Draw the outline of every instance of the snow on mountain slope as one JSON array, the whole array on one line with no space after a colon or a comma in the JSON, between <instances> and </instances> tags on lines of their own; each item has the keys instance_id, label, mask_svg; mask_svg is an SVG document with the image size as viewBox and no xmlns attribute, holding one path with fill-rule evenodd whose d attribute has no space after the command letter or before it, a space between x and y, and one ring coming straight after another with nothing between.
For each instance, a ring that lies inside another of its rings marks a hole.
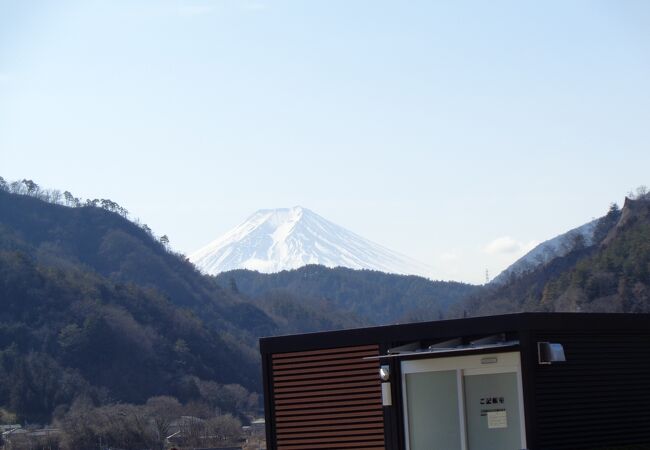
<instances>
[{"instance_id":1,"label":"snow on mountain slope","mask_svg":"<svg viewBox=\"0 0 650 450\"><path fill-rule=\"evenodd\" d=\"M255 213L244 222L203 248L190 255L189 259L204 273L215 274L225 271L244 268L267 273L293 269L309 264L318 264L330 267L340 266L355 269L368 269L391 273L431 276L431 270L423 264L365 239L327 220L308 209L297 206L292 208L260 210Z\"/></svg>"},{"instance_id":2,"label":"snow on mountain slope","mask_svg":"<svg viewBox=\"0 0 650 450\"><path fill-rule=\"evenodd\" d=\"M585 245L592 245L594 232L599 219L594 220L544 242L540 244L516 261L492 280L492 284L502 284L506 283L512 274L516 275L533 269L547 263L556 257L563 256L569 252L573 246L576 236L583 235Z\"/></svg>"}]
</instances>

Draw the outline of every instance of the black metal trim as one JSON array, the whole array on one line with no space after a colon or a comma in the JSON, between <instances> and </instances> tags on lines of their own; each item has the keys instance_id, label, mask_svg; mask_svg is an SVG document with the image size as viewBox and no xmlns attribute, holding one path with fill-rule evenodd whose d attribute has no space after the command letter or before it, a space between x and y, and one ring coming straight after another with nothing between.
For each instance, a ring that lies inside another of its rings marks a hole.
<instances>
[{"instance_id":1,"label":"black metal trim","mask_svg":"<svg viewBox=\"0 0 650 450\"><path fill-rule=\"evenodd\" d=\"M524 420L525 424L527 448L533 450L533 443L537 443L535 425L537 422L537 414L535 404L535 393L533 388L535 384L536 362L536 346L532 334L530 330L521 330L519 334L520 340L520 362L522 382L522 390L524 409Z\"/></svg>"},{"instance_id":2,"label":"black metal trim","mask_svg":"<svg viewBox=\"0 0 650 450\"><path fill-rule=\"evenodd\" d=\"M447 349L439 351L431 351L427 350L416 352L412 352L397 354L385 355L381 355L377 357L368 357L362 359L366 360L378 360L382 363L385 363L390 360L398 360L398 361L414 359L428 359L448 357L461 356L472 354L497 353L516 350L519 348L519 342L513 342L502 345L474 347L470 347L454 349Z\"/></svg>"},{"instance_id":3,"label":"black metal trim","mask_svg":"<svg viewBox=\"0 0 650 450\"><path fill-rule=\"evenodd\" d=\"M398 381L394 386L394 398L397 399L398 404L395 410L396 414L396 421L397 425L395 435L396 433L397 444L396 449L400 450L404 450L406 446L404 423L403 419L404 417L404 405L402 387L402 375L401 364L396 359L391 362L391 370Z\"/></svg>"},{"instance_id":4,"label":"black metal trim","mask_svg":"<svg viewBox=\"0 0 650 450\"><path fill-rule=\"evenodd\" d=\"M273 337L260 338L260 352L265 353L278 353L381 343L389 342L398 343L420 340L424 337L441 339L454 337L497 333L507 331L543 329L548 331L559 330L597 330L646 329L650 327L650 314L598 313L518 313L496 316L488 316L480 317L363 328Z\"/></svg>"},{"instance_id":5,"label":"black metal trim","mask_svg":"<svg viewBox=\"0 0 650 450\"><path fill-rule=\"evenodd\" d=\"M267 450L276 450L275 429L276 429L274 419L275 415L274 411L272 371L271 368L271 355L267 354L262 354L262 364L263 382L264 398L265 420L266 446Z\"/></svg>"}]
</instances>

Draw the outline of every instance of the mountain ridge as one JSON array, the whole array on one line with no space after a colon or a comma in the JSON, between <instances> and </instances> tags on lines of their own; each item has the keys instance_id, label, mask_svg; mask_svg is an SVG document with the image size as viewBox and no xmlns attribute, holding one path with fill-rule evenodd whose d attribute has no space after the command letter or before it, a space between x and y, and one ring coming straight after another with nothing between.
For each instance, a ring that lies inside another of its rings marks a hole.
<instances>
[{"instance_id":1,"label":"mountain ridge","mask_svg":"<svg viewBox=\"0 0 650 450\"><path fill-rule=\"evenodd\" d=\"M611 205L606 215L599 219L595 229L592 242L588 245L583 239L576 239L570 251L530 270L512 277L504 285L487 285L485 289L453 306L450 315L458 317L463 316L491 315L519 311L567 312L575 311L586 312L650 312L650 194L636 199L627 198L621 211L615 203Z\"/></svg>"},{"instance_id":2,"label":"mountain ridge","mask_svg":"<svg viewBox=\"0 0 650 450\"><path fill-rule=\"evenodd\" d=\"M514 262L490 281L491 284L496 285L505 284L511 277L520 275L525 272L533 270L537 267L545 264L558 257L566 255L572 249L575 239L583 239L586 245L591 245L597 225L600 219L593 220L547 240L539 244Z\"/></svg>"},{"instance_id":3,"label":"mountain ridge","mask_svg":"<svg viewBox=\"0 0 650 450\"><path fill-rule=\"evenodd\" d=\"M480 286L451 281L434 281L414 275L398 275L368 270L357 270L340 267L332 268L316 265L309 265L296 269L267 274L242 269L220 273L214 278L221 286L231 286L248 297L270 315L274 312L266 307L279 302L278 298L283 296L299 299L301 305L327 305L333 311L339 311L350 318L357 318L362 325L380 325L416 321L435 320L445 316L449 308L455 303L480 290Z\"/></svg>"}]
</instances>

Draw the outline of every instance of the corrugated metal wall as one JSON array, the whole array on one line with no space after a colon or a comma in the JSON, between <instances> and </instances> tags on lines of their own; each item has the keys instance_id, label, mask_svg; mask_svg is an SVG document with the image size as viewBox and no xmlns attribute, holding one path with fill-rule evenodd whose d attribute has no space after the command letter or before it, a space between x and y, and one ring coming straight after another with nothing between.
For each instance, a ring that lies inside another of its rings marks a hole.
<instances>
[{"instance_id":1,"label":"corrugated metal wall","mask_svg":"<svg viewBox=\"0 0 650 450\"><path fill-rule=\"evenodd\" d=\"M379 364L377 360L362 360L366 357L380 354L377 345L360 346L320 350L273 354L271 371L273 391L272 398L274 417L276 446L277 450L348 449L384 450L384 431L380 381L378 375Z\"/></svg>"},{"instance_id":2,"label":"corrugated metal wall","mask_svg":"<svg viewBox=\"0 0 650 450\"><path fill-rule=\"evenodd\" d=\"M643 443L650 443L650 334L643 335L630 333L605 334L569 332L556 332L552 333L536 333L535 340L563 343L567 362L550 365L538 365L535 371L535 391L537 444L534 450L565 450L616 448L625 445Z\"/></svg>"}]
</instances>

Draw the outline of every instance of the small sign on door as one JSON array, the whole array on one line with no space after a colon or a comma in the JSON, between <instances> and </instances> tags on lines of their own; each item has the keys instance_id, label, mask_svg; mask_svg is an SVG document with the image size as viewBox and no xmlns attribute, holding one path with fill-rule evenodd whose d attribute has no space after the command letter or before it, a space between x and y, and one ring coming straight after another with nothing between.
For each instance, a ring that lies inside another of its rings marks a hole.
<instances>
[{"instance_id":1,"label":"small sign on door","mask_svg":"<svg viewBox=\"0 0 650 450\"><path fill-rule=\"evenodd\" d=\"M507 420L507 410L496 410L494 411L487 411L487 418L488 428L490 429L507 428L508 425Z\"/></svg>"}]
</instances>

